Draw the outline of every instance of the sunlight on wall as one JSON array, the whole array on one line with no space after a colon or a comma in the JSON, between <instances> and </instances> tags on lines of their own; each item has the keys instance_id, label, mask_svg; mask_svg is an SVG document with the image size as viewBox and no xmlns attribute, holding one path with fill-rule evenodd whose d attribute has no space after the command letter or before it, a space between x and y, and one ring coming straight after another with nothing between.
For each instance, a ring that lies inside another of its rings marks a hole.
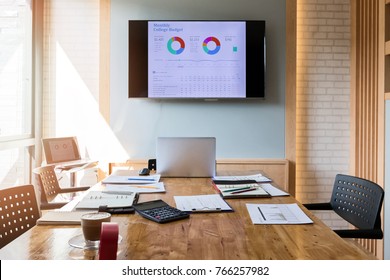
<instances>
[{"instance_id":1,"label":"sunlight on wall","mask_svg":"<svg viewBox=\"0 0 390 280\"><path fill-rule=\"evenodd\" d=\"M0 69L0 137L18 134L14 129L17 128L16 122L17 118L16 112L16 108L12 105L16 103L15 98L11 93L19 93L17 86L19 85L16 79L19 75L17 75L18 71L18 67L20 64L18 59L20 50L16 50L6 63ZM15 182L10 182L7 178L12 171L12 169L19 157L17 149L0 151L0 186L6 186L8 183L11 187Z\"/></svg>"},{"instance_id":2,"label":"sunlight on wall","mask_svg":"<svg viewBox=\"0 0 390 280\"><path fill-rule=\"evenodd\" d=\"M3 56L0 60L0 137L8 137L12 138L29 133L31 115L29 115L30 110L28 96L26 87L29 83L25 81L24 68L25 58L23 52L25 47L19 41L13 40L2 40L0 50ZM24 148L7 148L0 151L0 188L23 184L25 183L25 175L28 171L26 163Z\"/></svg>"},{"instance_id":3,"label":"sunlight on wall","mask_svg":"<svg viewBox=\"0 0 390 280\"><path fill-rule=\"evenodd\" d=\"M109 162L118 161L126 161L128 157L127 153L118 141L111 129L99 112L98 102L94 99L92 94L73 65L66 53L58 42L56 44L56 96L55 113L56 117L55 122L55 136L68 136L73 135L77 136L82 155L98 160L103 171Z\"/></svg>"},{"instance_id":4,"label":"sunlight on wall","mask_svg":"<svg viewBox=\"0 0 390 280\"><path fill-rule=\"evenodd\" d=\"M316 0L297 0L297 7L297 99L296 132L296 198L303 203L322 202L329 201L333 187L334 179L337 173L343 173L348 174L349 167L350 135L350 114L349 110L350 96L350 1ZM335 214L321 212L318 216L329 226L333 229L347 227L346 222L342 220Z\"/></svg>"},{"instance_id":5,"label":"sunlight on wall","mask_svg":"<svg viewBox=\"0 0 390 280\"><path fill-rule=\"evenodd\" d=\"M21 168L24 164L24 155L21 149L14 148L16 149L9 149L0 151L0 188L8 187L16 185L23 184L24 174L20 174L23 169Z\"/></svg>"}]
</instances>

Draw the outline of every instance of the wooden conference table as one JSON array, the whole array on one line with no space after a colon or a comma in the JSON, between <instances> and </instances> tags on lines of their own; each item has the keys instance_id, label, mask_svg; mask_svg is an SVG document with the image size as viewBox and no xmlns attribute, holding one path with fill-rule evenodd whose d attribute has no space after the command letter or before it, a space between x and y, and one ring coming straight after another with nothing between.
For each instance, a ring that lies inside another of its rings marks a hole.
<instances>
[{"instance_id":1,"label":"wooden conference table","mask_svg":"<svg viewBox=\"0 0 390 280\"><path fill-rule=\"evenodd\" d=\"M229 260L249 259L272 260L309 259L313 260L324 259L375 259L374 256L338 236L329 228L300 204L291 196L284 197L233 199L227 200L235 212L215 213L202 213L192 214L189 219L181 220L165 224L159 224L146 219L137 214L117 215L112 215L112 222L118 222L122 239L118 246L117 259L152 260L179 259L214 260L231 259ZM68 240L77 235L81 234L81 226L68 226L40 225L33 228L0 250L0 259L50 259L95 259L97 254L68 246ZM305 212L314 222L313 224L299 225L253 225L245 203L298 203ZM211 194L216 193L209 178L162 178L167 193L141 194L139 202L157 199L161 199L174 206L174 195L188 195Z\"/></svg>"}]
</instances>

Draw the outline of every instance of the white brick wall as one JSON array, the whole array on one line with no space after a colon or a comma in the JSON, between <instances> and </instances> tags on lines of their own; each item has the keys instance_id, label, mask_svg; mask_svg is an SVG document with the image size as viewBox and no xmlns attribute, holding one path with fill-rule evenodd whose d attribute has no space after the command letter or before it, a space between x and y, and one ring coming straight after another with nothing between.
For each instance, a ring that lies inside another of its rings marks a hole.
<instances>
[{"instance_id":1,"label":"white brick wall","mask_svg":"<svg viewBox=\"0 0 390 280\"><path fill-rule=\"evenodd\" d=\"M44 100L43 111L43 137L49 137L73 134L77 135L77 129L73 130L70 125L66 127L58 122L65 121L68 117L70 122L73 121L72 116L79 117L80 112L75 110L82 107L87 113L89 107L97 107L99 97L99 0L85 0L81 1L71 0L67 1L59 0L45 0L44 11L44 89L43 96ZM82 94L90 96L96 103L83 103ZM59 103L59 101L68 99L74 99L69 103ZM70 113L59 115L59 110ZM67 92L65 87L70 88ZM83 125L79 120L79 125Z\"/></svg>"},{"instance_id":2,"label":"white brick wall","mask_svg":"<svg viewBox=\"0 0 390 280\"><path fill-rule=\"evenodd\" d=\"M103 131L100 127L93 129L98 121L99 83L99 38L100 0L45 0L44 11L44 57L43 74L44 78L43 87L43 137L77 136L82 156L87 156L86 147L98 138L91 134L92 129L98 135L97 131ZM96 169L91 169L85 172L78 172L78 182L82 185L91 185L97 182ZM69 186L69 179L64 175L60 181L62 186Z\"/></svg>"},{"instance_id":3,"label":"white brick wall","mask_svg":"<svg viewBox=\"0 0 390 280\"><path fill-rule=\"evenodd\" d=\"M334 179L336 173L349 173L350 109L350 9L350 0L298 0L297 55L297 187L297 197L302 203L328 201L330 197ZM335 228L345 225L334 215L317 212L319 217L330 226Z\"/></svg>"}]
</instances>

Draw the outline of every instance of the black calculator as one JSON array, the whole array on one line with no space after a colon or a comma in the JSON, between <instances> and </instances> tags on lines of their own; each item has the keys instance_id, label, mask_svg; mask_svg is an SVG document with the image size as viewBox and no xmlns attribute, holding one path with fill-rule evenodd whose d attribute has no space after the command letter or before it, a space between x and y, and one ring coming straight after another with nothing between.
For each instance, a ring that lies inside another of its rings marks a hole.
<instances>
[{"instance_id":1,"label":"black calculator","mask_svg":"<svg viewBox=\"0 0 390 280\"><path fill-rule=\"evenodd\" d=\"M158 223L165 223L177 220L188 218L189 214L185 212L171 206L162 200L154 200L151 201L135 204L133 206L136 212L142 216Z\"/></svg>"}]
</instances>

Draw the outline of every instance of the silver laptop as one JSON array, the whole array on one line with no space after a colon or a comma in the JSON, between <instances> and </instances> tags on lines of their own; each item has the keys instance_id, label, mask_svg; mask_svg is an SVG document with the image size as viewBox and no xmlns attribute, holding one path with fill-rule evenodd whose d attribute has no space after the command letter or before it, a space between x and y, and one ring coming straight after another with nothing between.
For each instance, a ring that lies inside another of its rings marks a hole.
<instances>
[{"instance_id":1,"label":"silver laptop","mask_svg":"<svg viewBox=\"0 0 390 280\"><path fill-rule=\"evenodd\" d=\"M157 139L156 154L156 161L157 173L161 174L162 177L211 177L215 176L216 162L216 139L213 137L160 137Z\"/></svg>"}]
</instances>

